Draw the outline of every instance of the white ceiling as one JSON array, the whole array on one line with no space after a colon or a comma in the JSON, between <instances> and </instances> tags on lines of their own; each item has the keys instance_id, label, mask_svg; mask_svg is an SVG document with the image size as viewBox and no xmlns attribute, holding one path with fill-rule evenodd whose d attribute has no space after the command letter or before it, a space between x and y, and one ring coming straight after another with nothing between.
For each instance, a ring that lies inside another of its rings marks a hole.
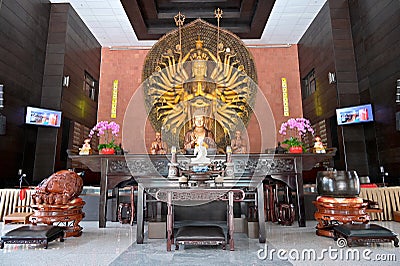
<instances>
[{"instance_id":1,"label":"white ceiling","mask_svg":"<svg viewBox=\"0 0 400 266\"><path fill-rule=\"evenodd\" d=\"M103 47L130 46L152 46L156 41L138 41L134 31L119 0L49 0L53 3L70 3ZM244 40L245 44L250 45L270 45L295 44L299 41L306 30L327 0L276 0L276 1L261 38L256 40ZM174 24L173 20L170 24Z\"/></svg>"}]
</instances>

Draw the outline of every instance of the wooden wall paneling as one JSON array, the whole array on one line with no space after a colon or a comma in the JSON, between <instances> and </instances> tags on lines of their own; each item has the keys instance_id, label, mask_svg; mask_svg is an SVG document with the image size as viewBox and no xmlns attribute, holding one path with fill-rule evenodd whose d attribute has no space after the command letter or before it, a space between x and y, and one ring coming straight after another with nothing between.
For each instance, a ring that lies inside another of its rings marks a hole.
<instances>
[{"instance_id":1,"label":"wooden wall paneling","mask_svg":"<svg viewBox=\"0 0 400 266\"><path fill-rule=\"evenodd\" d=\"M360 100L353 44L349 11L346 1L342 0L340 1L327 1L315 19L301 39L299 43L299 66L302 79L314 67L317 84L317 90L307 99L303 99L303 106L304 112L313 123L315 123L324 119L330 121L336 118L335 109L340 106L347 106L359 104ZM365 153L365 140L363 136L364 132L362 127L356 126L357 127L337 128L340 130L334 130L330 124L326 131L331 143L339 145L338 150L340 154L339 159L335 161L335 166L339 168L345 168L347 163L348 168L353 168L359 171L363 174L368 174L367 160ZM328 84L328 72L336 73L336 84ZM358 136L358 140L353 140L354 136ZM342 145L344 137L345 142L344 146ZM334 140L331 138L338 138Z\"/></svg>"},{"instance_id":2,"label":"wooden wall paneling","mask_svg":"<svg viewBox=\"0 0 400 266\"><path fill-rule=\"evenodd\" d=\"M34 155L32 151L35 147L37 128L24 125L25 109L27 105L40 106L41 89L44 65L50 5L43 0L32 0L30 1L3 1L0 10L0 84L4 84L4 102L5 108L1 113L7 117L7 131L5 136L0 136L1 149L0 160L5 166L0 173L0 188L11 187L18 184L17 172L21 168L26 175L28 180L32 179Z\"/></svg>"},{"instance_id":3,"label":"wooden wall paneling","mask_svg":"<svg viewBox=\"0 0 400 266\"><path fill-rule=\"evenodd\" d=\"M61 110L62 81L62 71L64 63L64 56L62 52L60 53L47 51L45 63L45 72L43 76L41 106L47 108ZM36 146L34 170L34 180L39 181L53 173L55 164L57 141L58 132L59 128L43 128L38 128L38 133ZM48 42L52 44L61 44L65 43L64 33L66 28L59 25L66 25L65 22L67 21L65 15L53 5L51 7L49 25ZM54 69L51 71L47 71L47 69Z\"/></svg>"},{"instance_id":4,"label":"wooden wall paneling","mask_svg":"<svg viewBox=\"0 0 400 266\"><path fill-rule=\"evenodd\" d=\"M301 78L304 78L313 68L315 71L315 75L317 87L315 93L303 100L303 110L304 116L311 120L312 124L328 117L327 115L332 115L332 111L329 107L336 104L336 102L331 100L336 98L336 90L334 84L333 86L328 84L328 72L335 72L335 66L333 58L333 49L331 28L329 24L330 18L329 9L326 3L320 12L301 39L299 43L299 66Z\"/></svg>"},{"instance_id":5,"label":"wooden wall paneling","mask_svg":"<svg viewBox=\"0 0 400 266\"><path fill-rule=\"evenodd\" d=\"M339 107L343 107L360 104L358 81L353 43L351 28L350 15L347 0L333 1L328 1L330 10L333 45L335 53L335 60L337 81L336 85L339 97L338 103ZM368 175L369 173L364 133L364 129L362 125L352 125L348 126L342 126L341 134L344 139L344 149L346 153L346 157L345 165L346 169L356 170L359 175ZM339 68L339 66L347 64L346 68Z\"/></svg>"},{"instance_id":6,"label":"wooden wall paneling","mask_svg":"<svg viewBox=\"0 0 400 266\"><path fill-rule=\"evenodd\" d=\"M367 150L369 166L372 180L381 182L379 167L382 165L389 174L388 180L393 183L400 184L400 142L399 133L395 128L395 113L398 109L395 104L394 97L396 85L396 81L400 76L400 49L398 44L400 40L400 19L398 15L400 10L400 6L399 2L395 0L389 1L367 1L351 0L349 2L352 25L352 31L354 42L354 49L357 59L357 70L360 78L359 82L362 98L372 103L375 117L375 122L371 125L365 126L365 133L367 137Z\"/></svg>"},{"instance_id":7,"label":"wooden wall paneling","mask_svg":"<svg viewBox=\"0 0 400 266\"><path fill-rule=\"evenodd\" d=\"M78 145L80 148L84 139L88 137L90 128L96 123L97 117L97 102L90 99L83 90L84 78L85 71L87 71L97 82L100 78L101 46L74 10L71 7L68 11L68 27L66 33L66 47L64 75L69 75L71 83L69 88L64 88L64 92L62 100L62 104L66 114L73 121L73 125L79 124L83 128ZM70 136L69 146L74 148L74 138ZM74 133L75 127L72 129ZM66 152L61 150L60 152Z\"/></svg>"},{"instance_id":8,"label":"wooden wall paneling","mask_svg":"<svg viewBox=\"0 0 400 266\"><path fill-rule=\"evenodd\" d=\"M63 95L63 106L68 106L68 109L64 112L67 117L75 121L79 121L84 122L88 125L93 126L96 122L97 103L94 102L89 99L86 99L86 97L81 90L77 91L74 96L74 90L65 89ZM82 100L76 100L76 93L82 96Z\"/></svg>"},{"instance_id":9,"label":"wooden wall paneling","mask_svg":"<svg viewBox=\"0 0 400 266\"><path fill-rule=\"evenodd\" d=\"M58 105L63 112L63 119L67 122L72 121L78 121L83 124L91 127L96 122L97 112L97 103L93 101L83 93L84 74L86 69L91 69L93 75L95 79L99 80L101 50L101 46L90 32L72 7L68 4L52 4L51 21L49 33L49 39L53 47L48 53L46 60L46 67L53 70L46 73L43 89L47 93L42 96L42 105L54 106ZM50 141L54 147L52 153L55 161L49 161L48 156L39 152L40 147L37 148L37 154L41 158L35 166L35 171L37 170L38 176L44 176L50 174L54 171L67 168L68 162L63 159L67 148L71 144L64 144L61 146L63 139L68 137L72 143L72 136L67 132L60 132L64 127L66 131L68 127L62 126ZM62 80L64 76L69 76L70 82L68 87L62 87ZM57 65L57 69L51 67ZM39 134L44 134L42 130ZM38 145L40 137L38 135ZM46 145L44 142L40 145Z\"/></svg>"}]
</instances>

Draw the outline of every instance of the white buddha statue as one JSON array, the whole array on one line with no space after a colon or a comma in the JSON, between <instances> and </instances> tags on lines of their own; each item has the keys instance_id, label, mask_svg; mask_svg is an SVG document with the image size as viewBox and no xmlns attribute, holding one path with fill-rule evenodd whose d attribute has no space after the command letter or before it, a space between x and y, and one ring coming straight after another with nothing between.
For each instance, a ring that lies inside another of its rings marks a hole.
<instances>
[{"instance_id":1,"label":"white buddha statue","mask_svg":"<svg viewBox=\"0 0 400 266\"><path fill-rule=\"evenodd\" d=\"M196 144L194 150L194 154L196 157L191 159L191 162L194 163L209 163L211 162L210 158L207 158L207 146L208 146L204 141L204 137L199 137L196 142Z\"/></svg>"}]
</instances>

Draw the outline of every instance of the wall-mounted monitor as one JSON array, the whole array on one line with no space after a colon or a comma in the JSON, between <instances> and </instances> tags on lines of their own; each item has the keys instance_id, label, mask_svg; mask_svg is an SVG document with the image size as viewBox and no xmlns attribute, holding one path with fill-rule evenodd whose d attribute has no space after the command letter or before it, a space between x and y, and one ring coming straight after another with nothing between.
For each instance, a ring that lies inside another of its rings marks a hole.
<instances>
[{"instance_id":1,"label":"wall-mounted monitor","mask_svg":"<svg viewBox=\"0 0 400 266\"><path fill-rule=\"evenodd\" d=\"M371 104L366 104L364 105L354 106L343 108L336 109L336 111L337 121L338 125L345 125L358 123L369 122L374 121L373 115L372 108Z\"/></svg>"},{"instance_id":2,"label":"wall-mounted monitor","mask_svg":"<svg viewBox=\"0 0 400 266\"><path fill-rule=\"evenodd\" d=\"M28 124L36 125L41 126L60 127L61 121L61 116L62 112L60 111L47 109L28 106L26 112L25 123Z\"/></svg>"}]
</instances>

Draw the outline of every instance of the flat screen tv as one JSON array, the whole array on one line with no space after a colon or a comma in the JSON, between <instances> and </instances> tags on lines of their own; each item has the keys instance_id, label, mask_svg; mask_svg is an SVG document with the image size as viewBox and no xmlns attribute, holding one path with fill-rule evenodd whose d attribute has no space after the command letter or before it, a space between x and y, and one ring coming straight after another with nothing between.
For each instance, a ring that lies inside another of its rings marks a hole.
<instances>
[{"instance_id":1,"label":"flat screen tv","mask_svg":"<svg viewBox=\"0 0 400 266\"><path fill-rule=\"evenodd\" d=\"M47 109L28 106L26 112L25 123L34 125L43 126L56 127L60 127L61 121L61 116L62 112L60 111Z\"/></svg>"},{"instance_id":2,"label":"flat screen tv","mask_svg":"<svg viewBox=\"0 0 400 266\"><path fill-rule=\"evenodd\" d=\"M366 104L364 105L354 106L343 108L336 109L337 121L338 125L344 125L375 121L374 120L373 117L372 107L371 104Z\"/></svg>"}]
</instances>

